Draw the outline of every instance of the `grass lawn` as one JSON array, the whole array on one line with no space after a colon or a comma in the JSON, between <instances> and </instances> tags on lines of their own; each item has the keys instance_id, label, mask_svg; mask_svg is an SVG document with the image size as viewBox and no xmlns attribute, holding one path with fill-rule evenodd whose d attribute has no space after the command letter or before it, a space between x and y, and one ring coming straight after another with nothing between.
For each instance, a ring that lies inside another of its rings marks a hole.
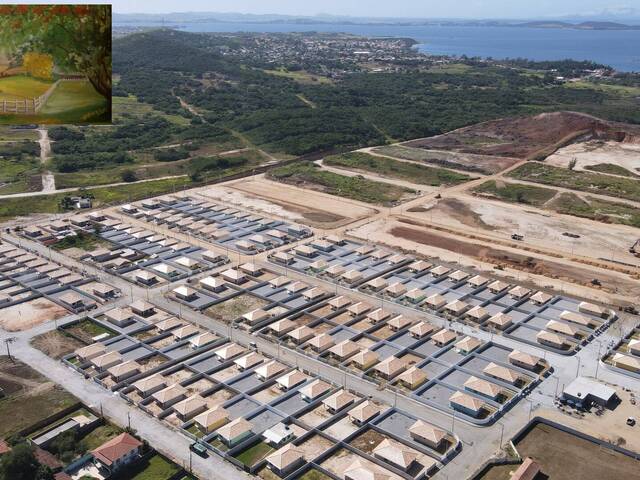
<instances>
[{"instance_id":1,"label":"grass lawn","mask_svg":"<svg viewBox=\"0 0 640 480\"><path fill-rule=\"evenodd\" d=\"M311 469L301 476L300 476L299 480L328 480L332 477L330 477L323 473L317 470L313 469Z\"/></svg>"},{"instance_id":2,"label":"grass lawn","mask_svg":"<svg viewBox=\"0 0 640 480\"><path fill-rule=\"evenodd\" d=\"M571 193L563 193L554 200L550 206L556 212L590 219L607 223L614 223L632 226L640 228L640 209L624 204L604 201L591 197L587 197L588 203Z\"/></svg>"},{"instance_id":3,"label":"grass lawn","mask_svg":"<svg viewBox=\"0 0 640 480\"><path fill-rule=\"evenodd\" d=\"M90 343L93 337L107 333L111 336L115 336L115 332L103 327L92 320L87 318L78 323L64 328L64 331L68 331L80 338Z\"/></svg>"},{"instance_id":4,"label":"grass lawn","mask_svg":"<svg viewBox=\"0 0 640 480\"><path fill-rule=\"evenodd\" d=\"M236 455L235 458L237 459L247 466L251 467L263 459L276 449L264 442L260 442L255 445Z\"/></svg>"},{"instance_id":5,"label":"grass lawn","mask_svg":"<svg viewBox=\"0 0 640 480\"><path fill-rule=\"evenodd\" d=\"M367 203L388 205L395 204L415 192L409 189L386 183L373 181L355 176L351 177L321 170L318 166L310 162L302 162L273 169L268 173L268 177L273 180L306 188L311 188L335 195Z\"/></svg>"},{"instance_id":6,"label":"grass lawn","mask_svg":"<svg viewBox=\"0 0 640 480\"><path fill-rule=\"evenodd\" d=\"M483 183L477 187L473 189L473 192L483 195L491 196L508 202L532 205L537 206L541 206L556 195L556 190L527 185L502 182L498 183L492 180Z\"/></svg>"},{"instance_id":7,"label":"grass lawn","mask_svg":"<svg viewBox=\"0 0 640 480\"><path fill-rule=\"evenodd\" d=\"M0 100L21 100L25 98L31 99L44 94L53 83L52 81L41 80L22 75L3 78L0 78Z\"/></svg>"},{"instance_id":8,"label":"grass lawn","mask_svg":"<svg viewBox=\"0 0 640 480\"><path fill-rule=\"evenodd\" d=\"M598 173L582 171L574 171L563 168L551 166L536 162L529 162L512 171L507 175L513 178L549 185L629 199L631 200L640 201L640 180L628 178L620 178Z\"/></svg>"},{"instance_id":9,"label":"grass lawn","mask_svg":"<svg viewBox=\"0 0 640 480\"><path fill-rule=\"evenodd\" d=\"M54 91L40 112L40 115L63 119L69 123L84 123L89 122L97 111L105 109L106 105L106 99L99 94L93 87L90 82L86 81L62 81Z\"/></svg>"},{"instance_id":10,"label":"grass lawn","mask_svg":"<svg viewBox=\"0 0 640 480\"><path fill-rule=\"evenodd\" d=\"M111 477L115 480L166 480L170 478L181 470L179 466L171 462L160 455L156 454L147 461L136 463L130 468L120 474Z\"/></svg>"},{"instance_id":11,"label":"grass lawn","mask_svg":"<svg viewBox=\"0 0 640 480\"><path fill-rule=\"evenodd\" d=\"M433 186L439 186L443 185L450 186L460 184L472 179L467 175L439 168L420 165L415 163L405 162L380 157L360 152L352 152L328 157L323 161L327 165L341 167L369 172L387 177L395 178L409 182Z\"/></svg>"},{"instance_id":12,"label":"grass lawn","mask_svg":"<svg viewBox=\"0 0 640 480\"><path fill-rule=\"evenodd\" d=\"M87 451L90 451L100 446L111 439L122 433L123 431L120 427L110 424L106 424L96 428L83 437L82 440Z\"/></svg>"}]
</instances>

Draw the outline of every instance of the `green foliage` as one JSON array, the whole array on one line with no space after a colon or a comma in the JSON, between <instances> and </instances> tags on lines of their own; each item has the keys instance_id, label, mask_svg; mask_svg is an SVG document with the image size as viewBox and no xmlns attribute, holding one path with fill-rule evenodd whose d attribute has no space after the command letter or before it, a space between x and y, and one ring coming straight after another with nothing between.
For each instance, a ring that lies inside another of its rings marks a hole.
<instances>
[{"instance_id":1,"label":"green foliage","mask_svg":"<svg viewBox=\"0 0 640 480\"><path fill-rule=\"evenodd\" d=\"M395 204L408 194L414 193L412 190L386 183L373 181L357 176L347 176L321 170L318 166L310 162L298 162L289 165L273 169L268 172L268 177L274 180L296 185L304 185L308 187L320 189L328 193L368 203L385 204Z\"/></svg>"},{"instance_id":2,"label":"green foliage","mask_svg":"<svg viewBox=\"0 0 640 480\"><path fill-rule=\"evenodd\" d=\"M76 456L80 455L86 451L86 449L83 443L78 437L76 430L69 430L58 435L51 443L47 449L64 463L70 463Z\"/></svg>"},{"instance_id":3,"label":"green foliage","mask_svg":"<svg viewBox=\"0 0 640 480\"><path fill-rule=\"evenodd\" d=\"M233 169L245 165L250 162L246 157L242 156L238 157L196 157L190 160L189 165L190 176L193 181L200 181L205 174L215 173L220 174L226 170Z\"/></svg>"},{"instance_id":4,"label":"green foliage","mask_svg":"<svg viewBox=\"0 0 640 480\"><path fill-rule=\"evenodd\" d=\"M480 194L493 196L503 200L515 203L528 204L537 206L541 206L551 199L556 194L555 190L528 185L502 182L499 185L495 180L490 180L473 189L473 192Z\"/></svg>"},{"instance_id":5,"label":"green foliage","mask_svg":"<svg viewBox=\"0 0 640 480\"><path fill-rule=\"evenodd\" d=\"M363 170L385 176L399 179L414 183L435 186L448 185L446 186L456 185L471 180L469 176L448 170L420 165L415 163L399 161L376 156L361 152L353 152L344 154L326 157L324 161L325 165L343 167L352 169Z\"/></svg>"},{"instance_id":6,"label":"green foliage","mask_svg":"<svg viewBox=\"0 0 640 480\"><path fill-rule=\"evenodd\" d=\"M507 174L512 178L577 190L603 194L632 200L640 201L640 180L616 177L604 174L581 171L571 171L567 169L534 162L528 162Z\"/></svg>"},{"instance_id":7,"label":"green foliage","mask_svg":"<svg viewBox=\"0 0 640 480\"><path fill-rule=\"evenodd\" d=\"M616 164L604 163L599 164L589 165L583 167L587 170L597 172L629 177L640 177L640 176L621 166Z\"/></svg>"},{"instance_id":8,"label":"green foliage","mask_svg":"<svg viewBox=\"0 0 640 480\"><path fill-rule=\"evenodd\" d=\"M185 148L182 147L178 148L158 149L154 151L154 159L158 161L165 162L170 162L179 160L187 158L189 155L189 150Z\"/></svg>"},{"instance_id":9,"label":"green foliage","mask_svg":"<svg viewBox=\"0 0 640 480\"><path fill-rule=\"evenodd\" d=\"M121 172L121 177L124 182L128 182L128 183L137 181L138 179L134 171L130 169L126 169Z\"/></svg>"},{"instance_id":10,"label":"green foliage","mask_svg":"<svg viewBox=\"0 0 640 480\"><path fill-rule=\"evenodd\" d=\"M65 173L74 172L87 169L91 170L97 168L133 163L134 159L130 154L122 151L116 152L105 152L93 153L89 155L85 154L73 154L61 156L55 156L52 163L53 168L58 172Z\"/></svg>"},{"instance_id":11,"label":"green foliage","mask_svg":"<svg viewBox=\"0 0 640 480\"><path fill-rule=\"evenodd\" d=\"M49 468L40 465L36 459L32 447L26 443L21 443L13 447L11 451L3 455L0 461L0 480L53 480L53 474Z\"/></svg>"},{"instance_id":12,"label":"green foliage","mask_svg":"<svg viewBox=\"0 0 640 480\"><path fill-rule=\"evenodd\" d=\"M67 236L53 245L54 250L64 250L70 248L78 248L86 251L90 251L96 248L96 246L99 242L99 238L92 234L86 233L79 230L75 236Z\"/></svg>"}]
</instances>

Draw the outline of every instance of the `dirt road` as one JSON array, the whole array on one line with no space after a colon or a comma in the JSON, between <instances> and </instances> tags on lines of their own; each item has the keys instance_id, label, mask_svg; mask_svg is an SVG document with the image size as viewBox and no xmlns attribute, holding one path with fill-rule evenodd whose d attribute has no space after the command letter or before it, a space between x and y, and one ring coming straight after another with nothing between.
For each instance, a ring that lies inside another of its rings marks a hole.
<instances>
[{"instance_id":1,"label":"dirt road","mask_svg":"<svg viewBox=\"0 0 640 480\"><path fill-rule=\"evenodd\" d=\"M51 151L51 146L47 128L42 127L37 130L39 134L40 158L42 166L45 167L47 161L50 157ZM42 174L42 192L55 192L56 189L55 184L55 177L50 171L44 170Z\"/></svg>"}]
</instances>

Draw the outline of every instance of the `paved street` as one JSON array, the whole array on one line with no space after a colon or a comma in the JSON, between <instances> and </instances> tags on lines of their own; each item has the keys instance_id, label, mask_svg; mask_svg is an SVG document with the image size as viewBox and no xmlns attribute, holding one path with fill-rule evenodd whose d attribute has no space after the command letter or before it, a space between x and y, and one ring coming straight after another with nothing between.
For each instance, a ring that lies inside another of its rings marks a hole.
<instances>
[{"instance_id":1,"label":"paved street","mask_svg":"<svg viewBox=\"0 0 640 480\"><path fill-rule=\"evenodd\" d=\"M546 358L553 367L554 373L496 423L488 427L479 427L448 414L387 390L379 390L374 384L299 353L277 345L240 329L233 329L164 297L169 286L149 290L138 287L120 278L71 259L38 243L12 237L9 238L58 262L87 272L121 289L124 295L115 304L126 304L133 298L145 298L162 308L246 345L250 342L256 342L259 350L339 384L404 410L454 432L463 442L463 450L434 478L463 479L470 475L499 448L500 444L510 438L528 422L540 405L553 406L554 395L578 375L595 376L605 381L628 388L638 390L638 381L598 366L598 352L602 353L611 339L609 334L603 334L573 357L565 357L457 323L450 323L436 316L426 315L431 322L480 338ZM33 336L55 328L54 322L49 322L32 330L10 335L18 338L13 347L17 357L62 385L75 395L97 408L101 403L105 414L121 425L126 425L130 413L132 426L157 449L184 465L189 462L188 439L97 386L88 382L56 361L51 359L29 345L29 341ZM215 456L206 460L193 456L194 470L204 478L242 478L247 476L227 462ZM316 279L326 290L342 293L371 302L371 297ZM309 278L292 270L269 263L269 268L293 278L308 282ZM384 308L413 317L417 315L414 310L395 304L384 303ZM265 258L263 254L253 261L260 263ZM222 250L207 244L207 249ZM248 260L237 255L238 262ZM181 237L171 232L174 237Z\"/></svg>"}]
</instances>

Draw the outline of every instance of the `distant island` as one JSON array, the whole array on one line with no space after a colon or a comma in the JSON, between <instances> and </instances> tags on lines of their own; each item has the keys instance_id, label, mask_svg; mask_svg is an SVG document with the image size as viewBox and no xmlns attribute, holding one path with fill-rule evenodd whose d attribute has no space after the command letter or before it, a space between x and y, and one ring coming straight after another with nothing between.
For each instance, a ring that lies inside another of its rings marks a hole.
<instances>
[{"instance_id":1,"label":"distant island","mask_svg":"<svg viewBox=\"0 0 640 480\"><path fill-rule=\"evenodd\" d=\"M275 14L265 15L230 13L204 12L179 12L163 14L114 14L114 23L119 24L164 24L171 23L177 26L181 24L208 23L245 23L268 24L315 25L360 25L393 26L417 26L506 27L560 29L591 30L640 30L640 24L628 24L605 20L572 21L558 20L491 20L433 19L382 18L334 16L330 15L302 16L279 15Z\"/></svg>"}]
</instances>

